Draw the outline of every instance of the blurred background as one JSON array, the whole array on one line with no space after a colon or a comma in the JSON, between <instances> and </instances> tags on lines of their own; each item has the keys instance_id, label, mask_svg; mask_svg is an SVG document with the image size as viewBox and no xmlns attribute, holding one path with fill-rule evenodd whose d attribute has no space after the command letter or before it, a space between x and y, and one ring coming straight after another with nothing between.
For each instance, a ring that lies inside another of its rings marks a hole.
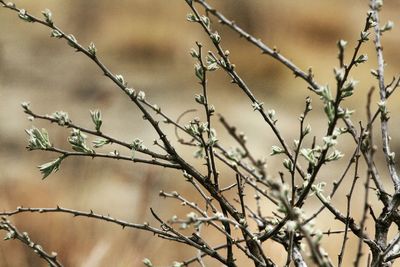
<instances>
[{"instance_id":1,"label":"blurred background","mask_svg":"<svg viewBox=\"0 0 400 267\"><path fill-rule=\"evenodd\" d=\"M95 211L133 222L153 221L148 207L154 208L165 220L175 214L185 214L189 211L175 201L159 199L158 192L176 190L193 200L197 198L179 173L154 167L97 159L67 158L60 170L43 181L36 166L54 159L55 154L26 151L27 137L24 130L33 126L47 128L54 145L66 148L69 131L40 121L28 121L19 104L27 100L35 112L46 115L61 110L68 112L73 122L88 127L92 127L88 110L101 109L104 118L103 131L127 142L141 137L149 148L156 136L137 110L117 88L84 56L75 52L64 41L50 38L50 31L40 25L25 23L13 12L0 8L0 210L11 210L18 206L47 207L61 206L75 209ZM86 47L92 40L98 49L98 54L113 73L122 74L132 87L145 91L148 100L158 105L174 119L192 107L199 108L193 96L201 90L194 75L193 67L194 61L188 53L197 41L203 42L206 51L213 48L198 25L185 21L189 10L184 0L165 1L155 0L107 1L102 0L66 1L37 0L33 1L16 1L17 6L39 16L46 7L50 9L57 25L67 33L71 33ZM367 0L299 1L259 0L238 1L230 0L209 1L227 16L271 47L276 46L278 50L304 70L312 66L316 81L334 87L333 67L338 66L336 42L340 39L348 40L347 61L364 25L368 4ZM195 255L195 251L139 231L123 230L117 226L93 220L60 214L23 214L10 218L13 223L49 251L57 251L62 262L67 266L141 266L142 258L149 257L156 266L168 266L174 261L182 261ZM303 111L305 98L310 95L314 101L314 109L308 121L319 141L327 123L317 97L313 96L303 81L295 78L291 72L227 29L223 28L214 21L213 25L221 34L223 47L230 50L231 59L240 74L266 108L276 110L279 128L287 141L298 137L298 116ZM209 80L211 102L226 119L247 134L249 146L257 157L266 158L270 177L278 177L282 158L269 158L270 147L278 142L260 116L252 111L251 103L239 89L230 83L226 75L221 71L212 74ZM399 19L400 1L386 1L381 21L393 20L395 24L393 31L384 35L387 81L400 72L400 55L398 51L400 38ZM375 81L368 72L377 65L373 47L369 43L360 51L369 55L369 61L355 69L352 75L359 83L354 97L344 102L344 106L356 110L353 122L365 119L366 94ZM0 242L0 266L46 266L34 254L17 242ZM348 137L344 137L340 148L347 156L335 165L325 167L321 179L329 182L338 178L354 148ZM399 131L399 97L394 95L390 104L392 144L395 152L400 152ZM327 213L316 224L323 230L344 228ZM327 237L322 240L335 263L338 250L338 243ZM218 132L219 140L227 147L235 145L216 120L214 126ZM333 200L345 212L347 186ZM364 175L363 171L354 204L362 204ZM271 253L280 266L286 261L284 253ZM345 255L346 267L354 261L354 252L350 249ZM178 151L189 157L194 152L178 145ZM187 115L181 120L186 123L195 116L202 116L199 112ZM170 140L174 138L173 129L166 125ZM316 202L306 207L311 211L320 205ZM247 259L238 259L239 264L246 267ZM214 261L206 261L208 266L219 266ZM227 173L225 183L234 178ZM271 246L272 250L283 251L277 246ZM350 238L350 244L357 244L357 240ZM382 165L383 178L387 172ZM193 164L201 164L193 159Z\"/></svg>"}]
</instances>

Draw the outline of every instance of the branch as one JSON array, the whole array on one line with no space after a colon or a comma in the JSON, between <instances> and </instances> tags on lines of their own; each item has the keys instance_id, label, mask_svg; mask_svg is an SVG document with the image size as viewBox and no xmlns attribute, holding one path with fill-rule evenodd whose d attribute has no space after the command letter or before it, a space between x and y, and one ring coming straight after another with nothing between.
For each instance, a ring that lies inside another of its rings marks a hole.
<instances>
[{"instance_id":1,"label":"branch","mask_svg":"<svg viewBox=\"0 0 400 267\"><path fill-rule=\"evenodd\" d=\"M244 37L247 41L251 43L260 49L261 49L262 53L271 56L284 65L293 72L295 76L301 78L308 83L313 90L318 90L320 87L314 80L312 75L303 71L292 62L281 54L275 49L273 49L268 46L259 39L256 38L241 28L233 21L226 18L223 14L219 12L210 5L204 0L193 0L203 6L207 12L211 14L217 18L222 25L225 25L240 35L240 37Z\"/></svg>"},{"instance_id":2,"label":"branch","mask_svg":"<svg viewBox=\"0 0 400 267\"><path fill-rule=\"evenodd\" d=\"M56 123L60 126L67 128L72 128L80 130L82 132L95 136L103 138L111 143L117 144L131 150L133 149L132 145L105 134L100 131L94 131L75 124L70 120L64 122L60 125L60 121L52 116L46 115L41 115L36 113L32 111L28 105L24 104L23 107L25 113L33 117L33 118L48 121L51 123ZM164 155L153 152L146 148L144 149L139 148L135 148L135 151L142 152L140 153L146 154L155 158L166 160L171 160L171 157L168 155Z\"/></svg>"},{"instance_id":3,"label":"branch","mask_svg":"<svg viewBox=\"0 0 400 267\"><path fill-rule=\"evenodd\" d=\"M348 237L347 237L349 226L351 210L351 201L356 183L359 178L358 172L359 170L360 147L361 142L360 140L355 155L355 163L353 180L351 186L349 193L346 195L347 201L346 221L345 226L344 234L341 248L340 252L338 256L338 267L342 266L344 253L345 253L346 244ZM363 227L360 227L362 232L363 231ZM363 129L361 132L363 133Z\"/></svg>"},{"instance_id":4,"label":"branch","mask_svg":"<svg viewBox=\"0 0 400 267\"><path fill-rule=\"evenodd\" d=\"M286 154L289 158L291 162L294 162L294 159L290 149L280 132L276 126L276 120L271 112L266 112L263 106L263 103L258 100L245 82L234 69L236 67L229 61L229 53L224 50L220 44L218 38L220 38L217 33L213 33L191 1L186 0L186 2L189 6L193 12L196 19L195 21L199 23L203 29L212 41L218 53L222 60L217 60L216 56L211 54L211 55L225 71L233 80L233 81L248 97L252 103L253 109L259 112L263 118L265 122L269 125L274 134L277 138L280 144L283 148ZM306 175L300 166L296 166L301 176L304 178Z\"/></svg>"},{"instance_id":5,"label":"branch","mask_svg":"<svg viewBox=\"0 0 400 267\"><path fill-rule=\"evenodd\" d=\"M131 228L143 230L151 232L154 234L162 235L168 237L174 238L175 236L169 234L162 230L153 227L148 225L147 223L143 224L136 224L132 223L122 220L114 218L108 215L103 215L95 213L91 210L88 212L70 209L58 206L54 208L39 208L21 207L17 207L17 209L12 211L6 211L0 212L0 216L11 216L22 213L62 213L71 214L75 217L86 217L103 221L108 222L122 226L122 228Z\"/></svg>"},{"instance_id":6,"label":"branch","mask_svg":"<svg viewBox=\"0 0 400 267\"><path fill-rule=\"evenodd\" d=\"M359 238L363 240L371 249L373 251L379 251L379 248L377 244L371 239L368 236L354 221L354 218L350 217L347 218L346 216L341 213L338 209L333 206L326 200L324 196L322 196L317 192L316 191L316 195L320 200L326 207L335 217L337 219L343 223L348 225L349 229Z\"/></svg>"},{"instance_id":7,"label":"branch","mask_svg":"<svg viewBox=\"0 0 400 267\"><path fill-rule=\"evenodd\" d=\"M8 232L4 240L8 240L13 239L19 241L25 245L34 252L41 258L47 262L51 267L62 267L63 265L58 261L57 257L57 253L53 252L50 254L45 251L42 246L32 241L27 232L22 233L12 224L3 216L0 223L0 229Z\"/></svg>"},{"instance_id":8,"label":"branch","mask_svg":"<svg viewBox=\"0 0 400 267\"><path fill-rule=\"evenodd\" d=\"M374 41L376 52L378 64L377 73L377 77L379 86L379 90L380 100L379 106L381 110L381 130L383 151L385 156L387 166L393 183L396 194L400 194L400 180L397 173L395 166L395 154L391 150L389 143L390 139L388 127L388 119L389 121L387 106L387 94L384 77L384 63L383 50L381 42L381 38L382 34L380 26L379 15L379 9L377 1L371 0L372 15L375 23L374 29L375 31L375 37ZM396 203L396 208L399 203Z\"/></svg>"},{"instance_id":9,"label":"branch","mask_svg":"<svg viewBox=\"0 0 400 267\"><path fill-rule=\"evenodd\" d=\"M217 251L212 248L207 244L204 241L201 237L196 234L192 234L192 236L191 237L187 237L177 231L172 227L165 222L155 213L153 209L150 209L152 214L155 218L160 223L162 228L167 232L172 232L174 236L176 236L182 240L182 242L194 247L199 250L214 258L224 264L227 265L227 260L222 257ZM236 266L233 262L231 266Z\"/></svg>"},{"instance_id":10,"label":"branch","mask_svg":"<svg viewBox=\"0 0 400 267\"><path fill-rule=\"evenodd\" d=\"M129 156L125 156L117 154L106 154L95 152L97 153L92 153L72 152L64 150L54 147L51 148L43 149L43 151L47 151L54 152L61 154L65 158L69 156L87 157L94 158L98 157L101 158L106 158L120 160L130 161L136 163L142 163L146 164L159 166L167 168L176 169L181 169L183 168L179 165L175 164L171 164L157 161L157 159L145 159L137 158Z\"/></svg>"}]
</instances>

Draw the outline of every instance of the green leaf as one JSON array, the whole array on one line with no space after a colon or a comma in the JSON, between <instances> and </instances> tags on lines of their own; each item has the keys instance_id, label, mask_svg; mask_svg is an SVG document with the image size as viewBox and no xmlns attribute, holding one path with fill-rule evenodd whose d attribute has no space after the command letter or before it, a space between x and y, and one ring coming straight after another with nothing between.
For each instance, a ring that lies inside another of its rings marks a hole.
<instances>
[{"instance_id":1,"label":"green leaf","mask_svg":"<svg viewBox=\"0 0 400 267\"><path fill-rule=\"evenodd\" d=\"M369 38L370 32L366 31L362 31L360 34L360 40L363 42L365 42L369 40Z\"/></svg>"},{"instance_id":2,"label":"green leaf","mask_svg":"<svg viewBox=\"0 0 400 267\"><path fill-rule=\"evenodd\" d=\"M95 56L97 52L97 49L94 43L92 42L91 42L88 47L88 52L93 56Z\"/></svg>"},{"instance_id":3,"label":"green leaf","mask_svg":"<svg viewBox=\"0 0 400 267\"><path fill-rule=\"evenodd\" d=\"M69 45L74 48L77 48L77 39L73 36L75 35L70 34L67 36L68 44Z\"/></svg>"},{"instance_id":4,"label":"green leaf","mask_svg":"<svg viewBox=\"0 0 400 267\"><path fill-rule=\"evenodd\" d=\"M304 136L310 133L311 131L311 125L310 124L306 124L308 125L304 128L303 133Z\"/></svg>"},{"instance_id":5,"label":"green leaf","mask_svg":"<svg viewBox=\"0 0 400 267\"><path fill-rule=\"evenodd\" d=\"M93 143L93 147L95 148L99 148L110 143L110 140L101 138L99 138L95 140L91 143Z\"/></svg>"},{"instance_id":6,"label":"green leaf","mask_svg":"<svg viewBox=\"0 0 400 267\"><path fill-rule=\"evenodd\" d=\"M145 145L144 146L144 141L138 138L134 139L134 140L131 145L133 151L142 151L147 149Z\"/></svg>"},{"instance_id":7,"label":"green leaf","mask_svg":"<svg viewBox=\"0 0 400 267\"><path fill-rule=\"evenodd\" d=\"M50 143L49 136L45 128L40 130L38 128L34 127L33 128L25 130L28 135L29 135L28 146L27 148L30 150L35 150L39 149L41 150L45 150L52 147L52 144Z\"/></svg>"},{"instance_id":8,"label":"green leaf","mask_svg":"<svg viewBox=\"0 0 400 267\"><path fill-rule=\"evenodd\" d=\"M62 33L57 30L52 30L51 35L51 37L58 38L60 38L64 35Z\"/></svg>"},{"instance_id":9,"label":"green leaf","mask_svg":"<svg viewBox=\"0 0 400 267\"><path fill-rule=\"evenodd\" d=\"M285 152L284 149L281 148L277 146L272 146L272 152L270 154L271 156L283 153Z\"/></svg>"},{"instance_id":10,"label":"green leaf","mask_svg":"<svg viewBox=\"0 0 400 267\"><path fill-rule=\"evenodd\" d=\"M206 103L206 99L204 95L200 94L195 94L195 101L200 104L203 105Z\"/></svg>"},{"instance_id":11,"label":"green leaf","mask_svg":"<svg viewBox=\"0 0 400 267\"><path fill-rule=\"evenodd\" d=\"M19 18L20 18L25 21L28 22L34 22L34 21L30 15L29 16L25 9L20 9L19 13L18 14Z\"/></svg>"},{"instance_id":12,"label":"green leaf","mask_svg":"<svg viewBox=\"0 0 400 267\"><path fill-rule=\"evenodd\" d=\"M325 182L321 182L317 184L313 184L311 187L311 191L309 195L310 196L315 195L313 194L321 195L324 191L324 187L325 189L326 184Z\"/></svg>"},{"instance_id":13,"label":"green leaf","mask_svg":"<svg viewBox=\"0 0 400 267\"><path fill-rule=\"evenodd\" d=\"M70 137L68 138L68 142L72 145L72 149L75 151L84 153L89 154L91 154L95 152L87 146L86 143L87 136L84 134L78 129L76 129L74 128L71 133Z\"/></svg>"},{"instance_id":14,"label":"green leaf","mask_svg":"<svg viewBox=\"0 0 400 267\"><path fill-rule=\"evenodd\" d=\"M28 102L22 102L21 105L24 111L27 112L25 111L30 111L30 103Z\"/></svg>"},{"instance_id":15,"label":"green leaf","mask_svg":"<svg viewBox=\"0 0 400 267\"><path fill-rule=\"evenodd\" d=\"M204 77L204 70L200 64L196 63L195 66L195 74L197 78L201 81L203 81Z\"/></svg>"},{"instance_id":16,"label":"green leaf","mask_svg":"<svg viewBox=\"0 0 400 267\"><path fill-rule=\"evenodd\" d=\"M211 27L211 25L209 17L208 17L204 15L202 16L201 16L200 20L201 18L201 20L208 29L212 28Z\"/></svg>"},{"instance_id":17,"label":"green leaf","mask_svg":"<svg viewBox=\"0 0 400 267\"><path fill-rule=\"evenodd\" d=\"M15 232L11 230L10 231L9 230L3 239L3 240L7 241L5 240L10 240L15 238Z\"/></svg>"},{"instance_id":18,"label":"green leaf","mask_svg":"<svg viewBox=\"0 0 400 267\"><path fill-rule=\"evenodd\" d=\"M233 148L229 150L228 150L226 155L225 156L229 159L235 162L239 162L243 157L243 153L241 152L239 148Z\"/></svg>"},{"instance_id":19,"label":"green leaf","mask_svg":"<svg viewBox=\"0 0 400 267\"><path fill-rule=\"evenodd\" d=\"M63 126L68 125L71 121L67 112L61 111L56 111L50 116L54 119L57 120L58 125Z\"/></svg>"},{"instance_id":20,"label":"green leaf","mask_svg":"<svg viewBox=\"0 0 400 267\"><path fill-rule=\"evenodd\" d=\"M319 89L315 91L320 97L324 102L327 102L332 100L332 96L330 90L331 89L327 86L321 86L320 89Z\"/></svg>"},{"instance_id":21,"label":"green leaf","mask_svg":"<svg viewBox=\"0 0 400 267\"><path fill-rule=\"evenodd\" d=\"M219 32L215 32L211 34L210 37L212 41L216 44L219 44L221 42L221 38L219 34L217 33Z\"/></svg>"},{"instance_id":22,"label":"green leaf","mask_svg":"<svg viewBox=\"0 0 400 267\"><path fill-rule=\"evenodd\" d=\"M126 86L126 83L123 76L121 74L117 74L116 76L115 74L115 77L119 83L120 82L122 85Z\"/></svg>"},{"instance_id":23,"label":"green leaf","mask_svg":"<svg viewBox=\"0 0 400 267\"><path fill-rule=\"evenodd\" d=\"M52 14L50 10L48 9L44 9L46 10L42 11L43 16L44 16L47 23L51 25L53 25Z\"/></svg>"},{"instance_id":24,"label":"green leaf","mask_svg":"<svg viewBox=\"0 0 400 267\"><path fill-rule=\"evenodd\" d=\"M183 267L184 265L184 264L180 262L174 261L172 265L172 267Z\"/></svg>"},{"instance_id":25,"label":"green leaf","mask_svg":"<svg viewBox=\"0 0 400 267\"><path fill-rule=\"evenodd\" d=\"M335 77L338 82L342 82L344 78L345 73L345 69L343 68L334 68L334 73Z\"/></svg>"},{"instance_id":26,"label":"green leaf","mask_svg":"<svg viewBox=\"0 0 400 267\"><path fill-rule=\"evenodd\" d=\"M204 150L203 147L198 148L193 154L194 158L204 158L205 156Z\"/></svg>"},{"instance_id":27,"label":"green leaf","mask_svg":"<svg viewBox=\"0 0 400 267\"><path fill-rule=\"evenodd\" d=\"M314 153L314 150L309 148L304 148L300 150L300 154L313 166L316 166L318 160L317 159Z\"/></svg>"},{"instance_id":28,"label":"green leaf","mask_svg":"<svg viewBox=\"0 0 400 267\"><path fill-rule=\"evenodd\" d=\"M294 166L292 161L289 159L284 159L283 162L283 166L291 172L294 170Z\"/></svg>"},{"instance_id":29,"label":"green leaf","mask_svg":"<svg viewBox=\"0 0 400 267\"><path fill-rule=\"evenodd\" d=\"M330 101L326 102L326 103L324 107L325 114L327 115L329 123L330 122L332 122L334 118L335 114L335 108L332 102Z\"/></svg>"},{"instance_id":30,"label":"green leaf","mask_svg":"<svg viewBox=\"0 0 400 267\"><path fill-rule=\"evenodd\" d=\"M274 109L270 109L267 111L267 115L270 120L275 124L277 121L277 119L275 117L276 111Z\"/></svg>"},{"instance_id":31,"label":"green leaf","mask_svg":"<svg viewBox=\"0 0 400 267\"><path fill-rule=\"evenodd\" d=\"M139 91L137 95L137 99L140 101L144 101L146 96L144 91Z\"/></svg>"},{"instance_id":32,"label":"green leaf","mask_svg":"<svg viewBox=\"0 0 400 267\"><path fill-rule=\"evenodd\" d=\"M191 13L188 13L186 18L188 18L186 19L190 22L197 22L198 20L195 14Z\"/></svg>"},{"instance_id":33,"label":"green leaf","mask_svg":"<svg viewBox=\"0 0 400 267\"><path fill-rule=\"evenodd\" d=\"M210 71L214 71L219 69L219 67L218 63L214 62L215 63L212 63L208 65L207 66L207 70Z\"/></svg>"},{"instance_id":34,"label":"green leaf","mask_svg":"<svg viewBox=\"0 0 400 267\"><path fill-rule=\"evenodd\" d=\"M61 163L64 158L64 156L62 156L50 162L48 162L39 166L38 167L40 171L43 175L42 179L44 179L50 175L50 174L58 171Z\"/></svg>"},{"instance_id":35,"label":"green leaf","mask_svg":"<svg viewBox=\"0 0 400 267\"><path fill-rule=\"evenodd\" d=\"M95 124L95 128L97 132L100 132L100 130L102 123L102 118L100 110L96 110L98 109L91 111L90 109L90 112L91 118L94 124Z\"/></svg>"},{"instance_id":36,"label":"green leaf","mask_svg":"<svg viewBox=\"0 0 400 267\"><path fill-rule=\"evenodd\" d=\"M359 56L355 61L355 65L356 65L366 62L368 60L368 56L363 54Z\"/></svg>"},{"instance_id":37,"label":"green leaf","mask_svg":"<svg viewBox=\"0 0 400 267\"><path fill-rule=\"evenodd\" d=\"M216 133L215 129L211 128L213 129L210 129L210 137L207 143L207 145L212 146L214 146L218 141L216 134Z\"/></svg>"},{"instance_id":38,"label":"green leaf","mask_svg":"<svg viewBox=\"0 0 400 267\"><path fill-rule=\"evenodd\" d=\"M262 110L262 107L264 103L262 102L258 102L256 101L252 103L253 112L254 111Z\"/></svg>"},{"instance_id":39,"label":"green leaf","mask_svg":"<svg viewBox=\"0 0 400 267\"><path fill-rule=\"evenodd\" d=\"M387 31L391 30L394 26L394 22L389 20L380 30L381 33Z\"/></svg>"},{"instance_id":40,"label":"green leaf","mask_svg":"<svg viewBox=\"0 0 400 267\"><path fill-rule=\"evenodd\" d=\"M199 136L200 134L198 127L198 126L195 122L191 121L190 124L185 125L184 127L185 129L190 135L195 136Z\"/></svg>"},{"instance_id":41,"label":"green leaf","mask_svg":"<svg viewBox=\"0 0 400 267\"><path fill-rule=\"evenodd\" d=\"M337 150L335 150L335 151L331 153L331 154L327 156L326 161L326 162L335 161L341 159L344 155L344 154Z\"/></svg>"},{"instance_id":42,"label":"green leaf","mask_svg":"<svg viewBox=\"0 0 400 267\"><path fill-rule=\"evenodd\" d=\"M193 48L192 49L191 47L190 54L193 58L199 58L199 55L197 51Z\"/></svg>"},{"instance_id":43,"label":"green leaf","mask_svg":"<svg viewBox=\"0 0 400 267\"><path fill-rule=\"evenodd\" d=\"M322 138L324 143L324 149L327 148L329 148L335 146L337 143L337 136L333 135L329 136L325 136Z\"/></svg>"}]
</instances>

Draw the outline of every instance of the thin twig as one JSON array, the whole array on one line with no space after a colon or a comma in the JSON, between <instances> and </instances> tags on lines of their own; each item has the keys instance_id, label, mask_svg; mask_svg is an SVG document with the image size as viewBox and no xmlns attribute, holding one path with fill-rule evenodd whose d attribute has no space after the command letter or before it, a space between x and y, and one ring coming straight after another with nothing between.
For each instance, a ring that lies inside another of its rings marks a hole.
<instances>
[{"instance_id":1,"label":"thin twig","mask_svg":"<svg viewBox=\"0 0 400 267\"><path fill-rule=\"evenodd\" d=\"M349 193L346 196L347 200L346 215L346 220L344 234L341 248L340 252L338 256L338 267L342 266L343 261L343 257L345 252L346 245L348 237L347 238L348 233L351 210L351 201L356 183L359 178L358 171L359 171L359 167L360 149L361 141L359 141L359 144L356 151L355 156L355 163L353 180L351 186ZM363 130L360 132L363 133Z\"/></svg>"}]
</instances>

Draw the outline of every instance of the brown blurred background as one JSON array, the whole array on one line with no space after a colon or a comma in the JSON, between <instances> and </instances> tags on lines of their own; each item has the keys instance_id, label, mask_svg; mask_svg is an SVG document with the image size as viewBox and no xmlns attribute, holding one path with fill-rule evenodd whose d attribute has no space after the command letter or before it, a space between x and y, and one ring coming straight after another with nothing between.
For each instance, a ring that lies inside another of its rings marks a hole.
<instances>
[{"instance_id":1,"label":"brown blurred background","mask_svg":"<svg viewBox=\"0 0 400 267\"><path fill-rule=\"evenodd\" d=\"M51 207L58 205L75 209L92 210L134 222L153 221L148 208L152 207L167 219L176 213L183 214L188 210L177 208L178 202L161 200L157 195L159 190L177 190L189 197L191 190L178 173L152 167L97 159L67 159L59 172L42 181L36 166L53 159L55 155L25 151L27 137L23 130L33 126L47 128L54 144L67 148L66 137L69 131L39 121L29 122L19 106L22 101L30 101L34 111L44 114L60 110L67 111L74 122L91 127L89 109L101 108L104 119L104 131L127 142L139 136L150 146L155 136L151 129L142 119L136 108L83 55L75 53L64 41L49 38L49 30L39 25L26 23L20 20L15 13L0 8L0 209L9 210L18 206ZM84 1L61 1L38 0L34 1L16 1L16 5L38 15L47 7L52 11L56 24L67 33L73 33L81 44L87 45L92 41L97 45L99 55L115 74L121 73L132 87L146 91L147 98L175 118L184 111L195 106L193 95L200 92L192 67L194 63L188 52L196 41L201 41L207 50L213 48L199 27L186 21L187 8L185 1L141 0L119 1L88 0ZM365 0L298 1L260 0L236 1L209 1L248 31L278 49L304 70L312 66L318 83L334 85L332 68L337 65L336 41L340 39L348 40L348 58L363 26L368 4ZM38 215L25 214L10 218L14 223L49 251L57 251L65 266L140 266L143 258L148 257L159 267L194 256L195 251L167 241L162 241L148 233L122 229L111 224L59 214ZM278 125L287 141L297 137L298 115L302 112L306 96L311 95L304 82L294 78L290 71L266 56L230 31L213 23L222 36L222 45L231 52L231 57L239 72L266 107L277 110ZM269 129L252 109L250 103L222 72L217 72L210 77L211 104L231 122L248 135L249 145L258 157L269 156L271 145L277 143ZM382 16L382 21L394 20L396 27L383 37L387 65L387 80L400 71L399 40L399 1L387 1ZM355 97L345 102L345 106L357 110L354 122L365 118L366 93L374 82L368 72L376 63L373 47L369 44L361 49L371 60L358 68L351 75L360 82ZM11 241L0 243L0 266L45 266L43 262L20 244ZM309 120L316 135L321 134L326 123L317 97L313 96L314 111ZM399 137L399 97L394 96L391 103L392 125L392 136ZM346 157L343 162L326 169L323 178L329 181L337 178L346 162ZM269 174L274 177L281 165L280 160L267 157ZM324 242L335 263L338 247L327 237ZM220 126L216 125L220 140L228 147L234 144L226 135ZM339 229L340 224L317 221L322 230ZM334 201L345 210L345 189ZM345 256L345 261L350 265L355 255L350 250ZM360 204L363 191L361 185L354 201ZM273 253L280 266L286 258L278 253ZM400 154L399 139L393 138L394 150ZM353 151L344 145L341 149L348 155ZM192 152L178 146L189 157ZM170 139L174 138L173 129L169 129ZM315 203L308 207L312 210L319 205ZM238 262L245 267L246 261L242 259ZM213 262L205 261L210 266L218 266ZM185 116L185 122L195 115ZM356 244L356 240L350 239L351 244Z\"/></svg>"}]
</instances>

